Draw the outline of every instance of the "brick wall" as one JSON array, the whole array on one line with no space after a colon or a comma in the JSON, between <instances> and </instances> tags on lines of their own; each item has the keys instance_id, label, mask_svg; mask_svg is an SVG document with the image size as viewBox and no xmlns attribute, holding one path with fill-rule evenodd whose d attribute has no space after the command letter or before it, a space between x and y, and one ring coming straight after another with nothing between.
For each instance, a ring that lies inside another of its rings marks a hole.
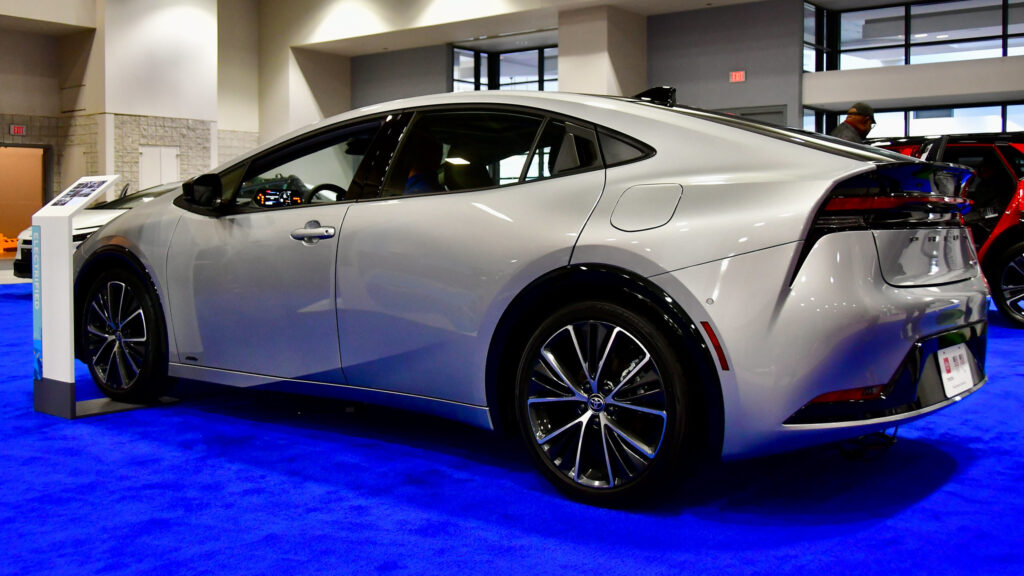
<instances>
[{"instance_id":1,"label":"brick wall","mask_svg":"<svg viewBox=\"0 0 1024 576\"><path fill-rule=\"evenodd\" d=\"M115 115L114 123L115 171L123 176L130 184L130 189L134 191L139 189L140 146L173 146L179 148L179 178L184 180L210 170L210 138L211 122L190 119L120 115Z\"/></svg>"},{"instance_id":2,"label":"brick wall","mask_svg":"<svg viewBox=\"0 0 1024 576\"><path fill-rule=\"evenodd\" d=\"M138 190L140 154L140 146L174 146L179 148L179 178L186 179L210 170L210 138L211 122L193 119L114 115L115 173L121 174L131 186L132 191ZM46 147L52 159L52 190L47 199L51 198L72 182L61 182L63 152L66 147L79 146L83 148L87 175L97 175L103 171L100 161L97 116L52 117L0 114L0 145L16 145ZM218 130L218 163L225 162L256 147L258 143L258 132ZM26 136L10 136L9 124L26 125Z\"/></svg>"},{"instance_id":3,"label":"brick wall","mask_svg":"<svg viewBox=\"0 0 1024 576\"><path fill-rule=\"evenodd\" d=\"M239 155L247 152L254 148L258 145L258 133L256 132L225 130L218 130L218 164L222 164L234 158Z\"/></svg>"}]
</instances>

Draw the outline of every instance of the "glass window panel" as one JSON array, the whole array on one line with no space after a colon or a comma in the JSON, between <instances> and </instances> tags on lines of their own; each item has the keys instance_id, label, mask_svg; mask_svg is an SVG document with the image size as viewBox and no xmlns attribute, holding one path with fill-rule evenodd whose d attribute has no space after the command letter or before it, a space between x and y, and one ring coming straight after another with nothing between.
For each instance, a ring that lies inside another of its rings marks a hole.
<instances>
[{"instance_id":1,"label":"glass window panel","mask_svg":"<svg viewBox=\"0 0 1024 576\"><path fill-rule=\"evenodd\" d=\"M1002 35L1002 0L962 0L962 1L933 4L911 5L911 42L915 43L992 36Z\"/></svg>"},{"instance_id":2,"label":"glass window panel","mask_svg":"<svg viewBox=\"0 0 1024 576\"><path fill-rule=\"evenodd\" d=\"M816 9L813 5L805 3L804 6L803 18L804 28L804 41L813 45L816 41Z\"/></svg>"},{"instance_id":3,"label":"glass window panel","mask_svg":"<svg viewBox=\"0 0 1024 576\"><path fill-rule=\"evenodd\" d=\"M514 91L539 91L540 87L539 82L525 82L527 83L507 84L503 84L499 86L499 90Z\"/></svg>"},{"instance_id":4,"label":"glass window panel","mask_svg":"<svg viewBox=\"0 0 1024 576\"><path fill-rule=\"evenodd\" d=\"M461 49L454 49L454 72L453 79L458 80L473 82L475 81L475 69L474 54L472 51Z\"/></svg>"},{"instance_id":5,"label":"glass window panel","mask_svg":"<svg viewBox=\"0 0 1024 576\"><path fill-rule=\"evenodd\" d=\"M905 116L903 111L894 111L892 112L881 112L874 115L876 124L869 134L870 138L881 137L900 137L905 135Z\"/></svg>"},{"instance_id":6,"label":"glass window panel","mask_svg":"<svg viewBox=\"0 0 1024 576\"><path fill-rule=\"evenodd\" d=\"M944 134L997 132L1002 131L1002 112L1000 106L986 106L984 107L954 108L951 117L929 118L919 118L915 115L911 118L909 136Z\"/></svg>"},{"instance_id":7,"label":"glass window panel","mask_svg":"<svg viewBox=\"0 0 1024 576\"><path fill-rule=\"evenodd\" d=\"M842 50L857 48L902 44L904 40L904 25L905 19L903 6L841 13L840 36Z\"/></svg>"},{"instance_id":8,"label":"glass window panel","mask_svg":"<svg viewBox=\"0 0 1024 576\"><path fill-rule=\"evenodd\" d=\"M1024 37L1019 37L1015 38L1008 38L1008 56L1015 56L1024 55Z\"/></svg>"},{"instance_id":9,"label":"glass window panel","mask_svg":"<svg viewBox=\"0 0 1024 576\"><path fill-rule=\"evenodd\" d=\"M998 39L970 42L961 42L950 44L919 46L912 46L910 64L919 64L940 62L963 61L987 58L997 58L1002 56L1002 42Z\"/></svg>"},{"instance_id":10,"label":"glass window panel","mask_svg":"<svg viewBox=\"0 0 1024 576\"><path fill-rule=\"evenodd\" d=\"M544 91L558 91L558 80L545 80L544 87Z\"/></svg>"},{"instance_id":11,"label":"glass window panel","mask_svg":"<svg viewBox=\"0 0 1024 576\"><path fill-rule=\"evenodd\" d=\"M531 116L493 111L473 112L437 112L424 114L417 119L404 136L384 189L384 196L419 194L484 188L517 182L542 120Z\"/></svg>"},{"instance_id":12,"label":"glass window panel","mask_svg":"<svg viewBox=\"0 0 1024 576\"><path fill-rule=\"evenodd\" d=\"M1009 25L1008 32L1011 34L1024 33L1024 0L1009 0Z\"/></svg>"},{"instance_id":13,"label":"glass window panel","mask_svg":"<svg viewBox=\"0 0 1024 576\"><path fill-rule=\"evenodd\" d=\"M840 69L845 70L871 68L890 66L898 66L904 64L904 47L899 47L885 48L844 53L840 54Z\"/></svg>"},{"instance_id":14,"label":"glass window panel","mask_svg":"<svg viewBox=\"0 0 1024 576\"><path fill-rule=\"evenodd\" d=\"M813 132L816 130L816 119L815 110L805 109L803 110L802 129Z\"/></svg>"},{"instance_id":15,"label":"glass window panel","mask_svg":"<svg viewBox=\"0 0 1024 576\"><path fill-rule=\"evenodd\" d=\"M811 46L805 44L803 48L803 71L808 72L812 72L816 71L816 50Z\"/></svg>"},{"instance_id":16,"label":"glass window panel","mask_svg":"<svg viewBox=\"0 0 1024 576\"><path fill-rule=\"evenodd\" d=\"M453 92L458 92L475 91L475 84L472 82L466 82L455 80L453 83Z\"/></svg>"},{"instance_id":17,"label":"glass window panel","mask_svg":"<svg viewBox=\"0 0 1024 576\"><path fill-rule=\"evenodd\" d=\"M480 89L485 90L489 89L489 55L485 53L480 53Z\"/></svg>"},{"instance_id":18,"label":"glass window panel","mask_svg":"<svg viewBox=\"0 0 1024 576\"><path fill-rule=\"evenodd\" d=\"M554 79L558 78L558 47L548 48L543 50L544 66L544 76L545 80Z\"/></svg>"},{"instance_id":19,"label":"glass window panel","mask_svg":"<svg viewBox=\"0 0 1024 576\"><path fill-rule=\"evenodd\" d=\"M1020 131L1024 130L1024 105L1015 105L1007 107L1006 127L1007 131Z\"/></svg>"},{"instance_id":20,"label":"glass window panel","mask_svg":"<svg viewBox=\"0 0 1024 576\"><path fill-rule=\"evenodd\" d=\"M500 85L521 82L535 82L539 79L538 70L538 52L535 50L520 52L508 53L500 55Z\"/></svg>"},{"instance_id":21,"label":"glass window panel","mask_svg":"<svg viewBox=\"0 0 1024 576\"><path fill-rule=\"evenodd\" d=\"M254 167L258 174L242 182L234 203L240 205L267 208L342 201L373 138L381 123L376 122L343 130L318 148L304 150L300 147L294 152L261 160Z\"/></svg>"}]
</instances>

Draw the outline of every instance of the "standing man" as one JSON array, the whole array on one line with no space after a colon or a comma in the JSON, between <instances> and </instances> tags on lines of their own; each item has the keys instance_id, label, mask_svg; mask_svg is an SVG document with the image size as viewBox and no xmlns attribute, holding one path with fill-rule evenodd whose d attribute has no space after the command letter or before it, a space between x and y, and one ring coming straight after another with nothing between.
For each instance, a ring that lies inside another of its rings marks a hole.
<instances>
[{"instance_id":1,"label":"standing man","mask_svg":"<svg viewBox=\"0 0 1024 576\"><path fill-rule=\"evenodd\" d=\"M873 108L868 104L861 102L857 102L851 106L844 122L840 124L832 131L830 135L841 139L857 143L862 143L875 124Z\"/></svg>"}]
</instances>

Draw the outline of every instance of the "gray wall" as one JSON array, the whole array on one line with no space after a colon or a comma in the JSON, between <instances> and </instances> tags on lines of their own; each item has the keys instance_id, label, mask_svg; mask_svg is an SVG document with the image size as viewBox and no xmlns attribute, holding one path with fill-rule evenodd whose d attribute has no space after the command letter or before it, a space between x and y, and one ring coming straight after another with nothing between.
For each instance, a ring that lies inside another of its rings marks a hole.
<instances>
[{"instance_id":1,"label":"gray wall","mask_svg":"<svg viewBox=\"0 0 1024 576\"><path fill-rule=\"evenodd\" d=\"M356 57L351 58L351 107L356 108L394 99L429 94L448 92L452 73L450 49L446 44Z\"/></svg>"},{"instance_id":2,"label":"gray wall","mask_svg":"<svg viewBox=\"0 0 1024 576\"><path fill-rule=\"evenodd\" d=\"M802 2L795 0L769 0L758 2L648 17L648 84L653 85L671 85L677 88L678 103L716 110L786 105L788 126L800 126L802 121L801 98L802 62ZM746 83L729 83L729 71L746 70Z\"/></svg>"}]
</instances>

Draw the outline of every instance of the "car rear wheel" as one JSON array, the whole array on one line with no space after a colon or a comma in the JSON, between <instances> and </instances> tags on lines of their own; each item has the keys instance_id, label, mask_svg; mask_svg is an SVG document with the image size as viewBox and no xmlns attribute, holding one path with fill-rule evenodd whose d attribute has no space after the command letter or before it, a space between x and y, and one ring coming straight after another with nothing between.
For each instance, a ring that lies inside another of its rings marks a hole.
<instances>
[{"instance_id":1,"label":"car rear wheel","mask_svg":"<svg viewBox=\"0 0 1024 576\"><path fill-rule=\"evenodd\" d=\"M570 496L591 503L613 505L632 500L671 475L683 453L687 386L684 371L666 339L650 320L609 302L585 302L562 309L540 324L526 346L517 375L516 410L521 433L547 479Z\"/></svg>"},{"instance_id":2,"label":"car rear wheel","mask_svg":"<svg viewBox=\"0 0 1024 576\"><path fill-rule=\"evenodd\" d=\"M84 351L83 358L97 387L106 395L115 400L127 402L146 402L154 400L166 392L168 387L165 333L158 303L151 289L135 273L120 269L112 269L101 273L91 284L85 299L82 314L80 341Z\"/></svg>"},{"instance_id":3,"label":"car rear wheel","mask_svg":"<svg viewBox=\"0 0 1024 576\"><path fill-rule=\"evenodd\" d=\"M1005 250L997 257L991 270L990 281L993 299L1001 313L1017 327L1024 328L1024 241L1014 245Z\"/></svg>"}]
</instances>

